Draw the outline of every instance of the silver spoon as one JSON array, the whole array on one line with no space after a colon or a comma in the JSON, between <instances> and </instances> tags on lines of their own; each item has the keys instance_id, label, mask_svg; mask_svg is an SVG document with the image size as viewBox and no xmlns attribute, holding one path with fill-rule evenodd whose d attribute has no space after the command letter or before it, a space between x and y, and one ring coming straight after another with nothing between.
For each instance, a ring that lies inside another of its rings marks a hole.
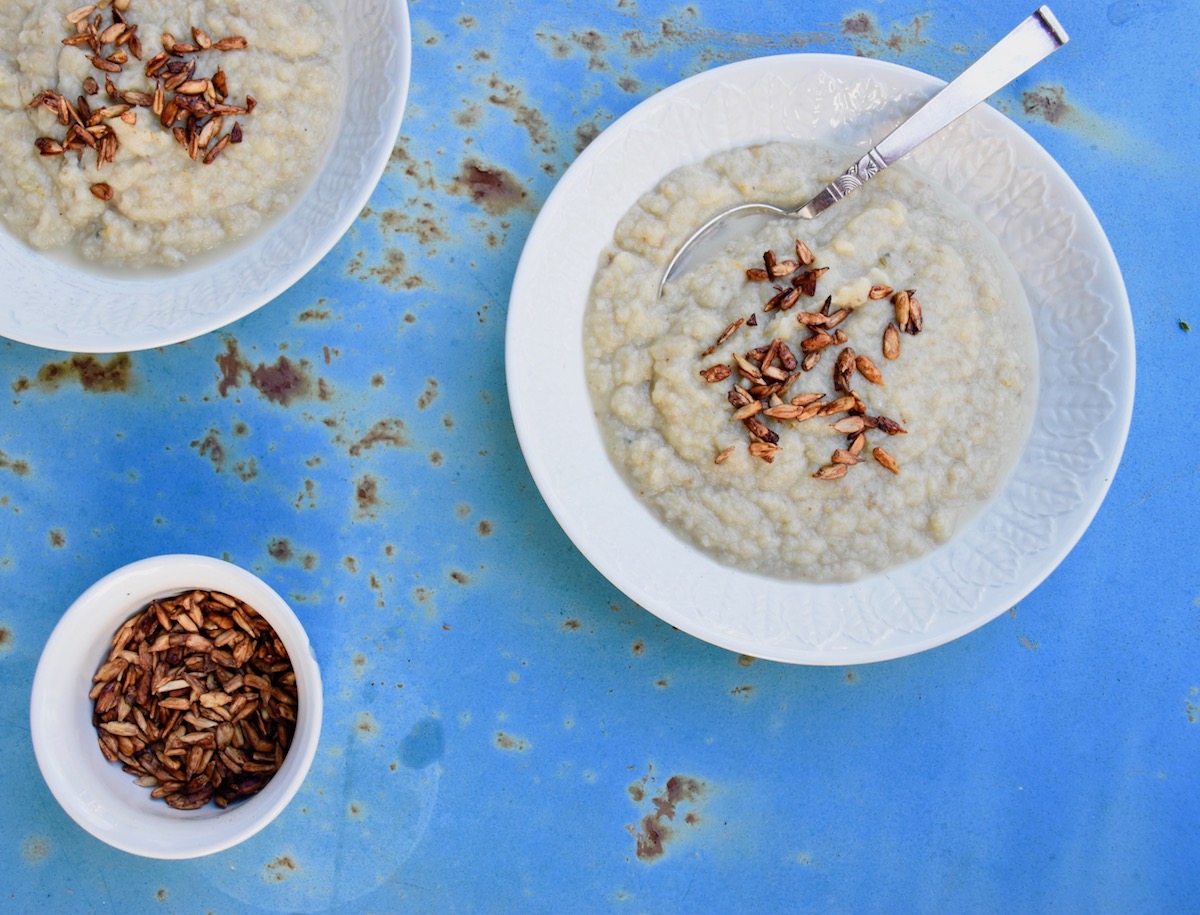
<instances>
[{"instance_id":1,"label":"silver spoon","mask_svg":"<svg viewBox=\"0 0 1200 915\"><path fill-rule=\"evenodd\" d=\"M754 231L778 216L812 219L873 177L1066 43L1070 38L1047 6L1041 6L1011 32L895 129L883 140L809 202L795 209L786 209L763 202L744 203L730 208L713 217L684 242L668 265L659 288L659 296L668 282L695 263L709 260L726 246L729 232L736 224L739 232Z\"/></svg>"}]
</instances>

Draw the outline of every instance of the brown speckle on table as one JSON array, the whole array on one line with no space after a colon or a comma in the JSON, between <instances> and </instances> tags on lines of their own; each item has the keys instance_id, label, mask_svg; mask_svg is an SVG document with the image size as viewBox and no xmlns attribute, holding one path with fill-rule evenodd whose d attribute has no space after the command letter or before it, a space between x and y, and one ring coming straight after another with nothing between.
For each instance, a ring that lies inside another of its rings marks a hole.
<instances>
[{"instance_id":1,"label":"brown speckle on table","mask_svg":"<svg viewBox=\"0 0 1200 915\"><path fill-rule=\"evenodd\" d=\"M864 12L860 12L847 17L842 24L842 29L845 34L863 36L875 33L875 27L872 19L868 13Z\"/></svg>"},{"instance_id":2,"label":"brown speckle on table","mask_svg":"<svg viewBox=\"0 0 1200 915\"><path fill-rule=\"evenodd\" d=\"M298 866L292 857L288 855L284 855L277 858L265 865L263 879L268 882L281 883L298 870Z\"/></svg>"},{"instance_id":3,"label":"brown speckle on table","mask_svg":"<svg viewBox=\"0 0 1200 915\"><path fill-rule=\"evenodd\" d=\"M751 656L742 654L738 656L737 661L738 665L742 667L750 667L758 660Z\"/></svg>"},{"instance_id":4,"label":"brown speckle on table","mask_svg":"<svg viewBox=\"0 0 1200 915\"><path fill-rule=\"evenodd\" d=\"M293 553L291 545L288 539L280 537L270 539L267 545L267 552L272 558L281 563L290 561L293 557Z\"/></svg>"},{"instance_id":5,"label":"brown speckle on table","mask_svg":"<svg viewBox=\"0 0 1200 915\"><path fill-rule=\"evenodd\" d=\"M632 654L636 656L643 656L645 652L645 645L643 639L638 639L633 642L631 648Z\"/></svg>"},{"instance_id":6,"label":"brown speckle on table","mask_svg":"<svg viewBox=\"0 0 1200 915\"><path fill-rule=\"evenodd\" d=\"M102 362L92 355L77 354L64 361L44 364L38 371L36 378L41 386L53 389L70 380L76 380L85 391L96 393L125 392L131 388L132 363L128 354L113 355L107 362Z\"/></svg>"},{"instance_id":7,"label":"brown speckle on table","mask_svg":"<svg viewBox=\"0 0 1200 915\"><path fill-rule=\"evenodd\" d=\"M672 827L682 804L694 805L704 798L707 786L692 777L675 775L669 778L663 791L650 799L655 811L643 816L636 834L636 853L639 860L649 862L662 857L665 852L667 843L675 833ZM686 813L680 820L685 824L695 827L699 822L699 817L694 810Z\"/></svg>"},{"instance_id":8,"label":"brown speckle on table","mask_svg":"<svg viewBox=\"0 0 1200 915\"><path fill-rule=\"evenodd\" d=\"M452 119L456 126L466 129L471 129L479 126L482 121L483 115L483 110L481 106L476 103L472 102L452 114Z\"/></svg>"},{"instance_id":9,"label":"brown speckle on table","mask_svg":"<svg viewBox=\"0 0 1200 915\"><path fill-rule=\"evenodd\" d=\"M444 457L441 452L435 450L428 455L431 466L440 467L444 462Z\"/></svg>"},{"instance_id":10,"label":"brown speckle on table","mask_svg":"<svg viewBox=\"0 0 1200 915\"><path fill-rule=\"evenodd\" d=\"M381 502L378 491L378 483L371 475L365 475L355 482L355 500L359 513L364 516L371 515Z\"/></svg>"},{"instance_id":11,"label":"brown speckle on table","mask_svg":"<svg viewBox=\"0 0 1200 915\"><path fill-rule=\"evenodd\" d=\"M57 528L49 530L48 539L51 546L56 549L64 547L67 541L65 533L60 529Z\"/></svg>"},{"instance_id":12,"label":"brown speckle on table","mask_svg":"<svg viewBox=\"0 0 1200 915\"><path fill-rule=\"evenodd\" d=\"M225 342L225 352L215 356L221 376L218 381L218 393L225 398L231 388L240 387L243 372L247 373L251 385L269 401L287 406L294 398L304 396L309 392L311 384L307 371L307 364L303 361L298 365L294 364L285 356L280 356L274 364L261 363L254 368L240 354L236 340L228 337Z\"/></svg>"},{"instance_id":13,"label":"brown speckle on table","mask_svg":"<svg viewBox=\"0 0 1200 915\"><path fill-rule=\"evenodd\" d=\"M485 537L490 536L493 532L493 526L492 522L486 519L482 519L477 526L477 530L480 535Z\"/></svg>"},{"instance_id":14,"label":"brown speckle on table","mask_svg":"<svg viewBox=\"0 0 1200 915\"><path fill-rule=\"evenodd\" d=\"M349 454L353 457L358 457L365 451L371 449L376 445L400 447L405 447L409 444L405 423L400 418L388 418L377 422L356 442L349 447Z\"/></svg>"},{"instance_id":15,"label":"brown speckle on table","mask_svg":"<svg viewBox=\"0 0 1200 915\"><path fill-rule=\"evenodd\" d=\"M418 409L423 410L427 409L437 398L439 393L439 386L437 380L432 378L428 378L423 393L418 397L417 404Z\"/></svg>"},{"instance_id":16,"label":"brown speckle on table","mask_svg":"<svg viewBox=\"0 0 1200 915\"><path fill-rule=\"evenodd\" d=\"M425 281L421 276L409 272L407 258L401 250L394 248L387 248L383 253L383 262L367 269L365 277L374 278L388 288L396 290L412 290L425 285ZM352 262L348 267L349 272L356 275L360 274L362 267L361 261Z\"/></svg>"},{"instance_id":17,"label":"brown speckle on table","mask_svg":"<svg viewBox=\"0 0 1200 915\"><path fill-rule=\"evenodd\" d=\"M0 651L7 651L12 647L14 640L12 630L5 626L0 626Z\"/></svg>"},{"instance_id":18,"label":"brown speckle on table","mask_svg":"<svg viewBox=\"0 0 1200 915\"><path fill-rule=\"evenodd\" d=\"M426 254L436 253L436 245L448 237L447 231L436 219L428 215L413 215L409 208L390 208L380 213L380 222L383 228L392 234L405 234L413 236L427 249Z\"/></svg>"},{"instance_id":19,"label":"brown speckle on table","mask_svg":"<svg viewBox=\"0 0 1200 915\"><path fill-rule=\"evenodd\" d=\"M362 736L374 736L378 734L380 730L378 723L370 712L361 712L357 717L355 723L355 729L358 734Z\"/></svg>"},{"instance_id":20,"label":"brown speckle on table","mask_svg":"<svg viewBox=\"0 0 1200 915\"><path fill-rule=\"evenodd\" d=\"M509 751L523 752L532 748L532 744L523 738L508 734L499 730L495 735L494 744L498 749Z\"/></svg>"},{"instance_id":21,"label":"brown speckle on table","mask_svg":"<svg viewBox=\"0 0 1200 915\"><path fill-rule=\"evenodd\" d=\"M582 625L580 621L572 618L563 622L562 627L566 631L576 631L580 629Z\"/></svg>"},{"instance_id":22,"label":"brown speckle on table","mask_svg":"<svg viewBox=\"0 0 1200 915\"><path fill-rule=\"evenodd\" d=\"M297 320L301 323L324 321L329 320L332 316L332 312L328 309L314 307L310 307L299 314Z\"/></svg>"},{"instance_id":23,"label":"brown speckle on table","mask_svg":"<svg viewBox=\"0 0 1200 915\"><path fill-rule=\"evenodd\" d=\"M23 860L29 864L39 863L49 856L51 848L49 839L44 836L36 835L25 838L21 845L21 852Z\"/></svg>"},{"instance_id":24,"label":"brown speckle on table","mask_svg":"<svg viewBox=\"0 0 1200 915\"><path fill-rule=\"evenodd\" d=\"M600 128L596 125L594 121L585 121L576 127L575 132L575 150L577 154L582 152L601 133Z\"/></svg>"},{"instance_id":25,"label":"brown speckle on table","mask_svg":"<svg viewBox=\"0 0 1200 915\"><path fill-rule=\"evenodd\" d=\"M464 586L470 584L471 579L466 573L457 569L453 569L449 574L449 578L456 583Z\"/></svg>"},{"instance_id":26,"label":"brown speckle on table","mask_svg":"<svg viewBox=\"0 0 1200 915\"><path fill-rule=\"evenodd\" d=\"M30 466L26 460L10 458L5 452L0 451L0 469L8 470L18 476L27 476L30 471Z\"/></svg>"},{"instance_id":27,"label":"brown speckle on table","mask_svg":"<svg viewBox=\"0 0 1200 915\"><path fill-rule=\"evenodd\" d=\"M885 48L895 53L902 53L914 47L928 44L929 40L922 35L929 19L927 14L914 16L908 23L893 23L885 34L871 15L865 12L860 12L846 18L842 24L842 32L852 40L856 53L866 56L872 56L875 49Z\"/></svg>"},{"instance_id":28,"label":"brown speckle on table","mask_svg":"<svg viewBox=\"0 0 1200 915\"><path fill-rule=\"evenodd\" d=\"M454 178L449 187L450 192L466 197L493 215L500 215L524 204L528 196L519 179L506 170L496 166L488 166L473 161L464 163L458 176Z\"/></svg>"},{"instance_id":29,"label":"brown speckle on table","mask_svg":"<svg viewBox=\"0 0 1200 915\"><path fill-rule=\"evenodd\" d=\"M200 456L208 458L217 472L221 472L224 468L225 454L224 449L219 437L217 430L210 430L203 439L195 440L190 443L192 448L195 448Z\"/></svg>"},{"instance_id":30,"label":"brown speckle on table","mask_svg":"<svg viewBox=\"0 0 1200 915\"><path fill-rule=\"evenodd\" d=\"M1074 110L1065 99L1065 89L1061 86L1041 85L1032 90L1025 91L1022 95L1022 104L1025 114L1045 121L1050 124L1057 124Z\"/></svg>"},{"instance_id":31,"label":"brown speckle on table","mask_svg":"<svg viewBox=\"0 0 1200 915\"><path fill-rule=\"evenodd\" d=\"M281 403L285 407L297 396L306 394L310 383L301 366L296 366L284 354L272 365L260 364L250 372L250 382L257 391L273 403Z\"/></svg>"}]
</instances>

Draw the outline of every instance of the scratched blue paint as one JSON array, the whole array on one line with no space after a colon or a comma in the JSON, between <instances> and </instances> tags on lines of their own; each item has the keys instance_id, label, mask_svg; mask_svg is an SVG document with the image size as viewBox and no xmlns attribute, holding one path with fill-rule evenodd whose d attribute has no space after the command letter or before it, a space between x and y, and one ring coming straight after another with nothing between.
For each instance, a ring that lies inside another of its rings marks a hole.
<instances>
[{"instance_id":1,"label":"scratched blue paint","mask_svg":"<svg viewBox=\"0 0 1200 915\"><path fill-rule=\"evenodd\" d=\"M0 731L7 749L0 786L0 868L7 908L238 911L1012 911L1183 911L1197 909L1200 588L1195 557L1198 447L1187 393L1196 374L1200 329L1188 259L1200 220L1196 195L1162 188L1195 188L1178 142L1200 128L1200 71L1177 36L1193 33L1190 6L1161 0L1055 1L1074 42L995 100L1064 165L1094 207L1124 268L1139 337L1139 399L1125 460L1097 520L1060 570L1010 613L960 641L912 659L853 669L797 669L739 657L672 630L617 593L576 552L538 497L516 446L503 383L503 321L514 268L538 208L580 149L606 125L656 90L716 64L762 54L815 51L878 56L949 78L1029 10L1022 3L871 1L856 4L542 0L446 4L417 0L412 99L394 158L367 209L329 256L296 286L250 317L189 343L133 355L123 391L38 382L39 370L69 356L0 342L0 587ZM325 676L326 717L318 756L303 790L274 824L238 849L179 864L131 859L76 829L49 795L34 765L25 712L31 675L49 631L72 598L109 569L146 554L178 550L222 556L256 571L291 600L309 631ZM1064 106L1054 124L1025 107L1026 93L1061 90ZM289 391L267 383L283 359L295 370ZM697 787L671 805L672 777Z\"/></svg>"}]
</instances>

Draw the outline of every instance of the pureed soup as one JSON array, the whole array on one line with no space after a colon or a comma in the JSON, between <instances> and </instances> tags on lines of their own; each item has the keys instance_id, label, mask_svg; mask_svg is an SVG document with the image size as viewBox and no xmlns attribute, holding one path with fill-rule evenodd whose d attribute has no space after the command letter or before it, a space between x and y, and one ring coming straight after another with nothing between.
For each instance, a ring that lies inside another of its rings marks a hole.
<instances>
[{"instance_id":1,"label":"pureed soup","mask_svg":"<svg viewBox=\"0 0 1200 915\"><path fill-rule=\"evenodd\" d=\"M755 235L739 238L725 254L669 283L660 300L657 287L676 246L715 212L742 201L800 201L839 174L850 157L845 151L782 143L735 150L671 173L623 217L596 273L585 320L584 346L589 389L610 457L636 492L670 528L722 562L771 577L847 582L920 556L948 539L997 491L1024 445L1036 403L1036 345L1029 308L1016 273L987 229L948 193L902 165L893 167L816 220L777 220Z\"/></svg>"},{"instance_id":2,"label":"pureed soup","mask_svg":"<svg viewBox=\"0 0 1200 915\"><path fill-rule=\"evenodd\" d=\"M344 86L339 23L322 4L287 0L268 3L208 0L114 0L81 6L75 1L6 0L0 7L0 125L7 179L0 187L0 210L10 230L36 248L74 252L96 263L127 266L174 265L252 233L296 199L319 166L338 123Z\"/></svg>"}]
</instances>

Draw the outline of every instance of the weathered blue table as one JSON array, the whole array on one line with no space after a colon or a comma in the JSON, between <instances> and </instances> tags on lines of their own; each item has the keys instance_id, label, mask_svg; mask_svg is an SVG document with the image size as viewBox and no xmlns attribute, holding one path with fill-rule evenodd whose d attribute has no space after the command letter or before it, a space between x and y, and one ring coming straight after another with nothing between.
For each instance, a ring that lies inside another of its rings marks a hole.
<instances>
[{"instance_id":1,"label":"weathered blue table","mask_svg":"<svg viewBox=\"0 0 1200 915\"><path fill-rule=\"evenodd\" d=\"M0 698L0 908L182 912L307 911L1195 911L1200 908L1200 596L1195 385L1200 324L1192 274L1200 212L1189 154L1200 129L1195 7L1182 0L1055 1L1073 43L994 100L1062 163L1094 207L1125 271L1138 337L1139 397L1122 469L1090 531L1052 577L1012 611L955 643L908 659L852 669L797 668L739 657L673 630L625 599L576 552L543 505L522 461L507 409L502 352L506 299L522 244L541 203L578 152L614 118L660 88L719 62L805 49L883 57L950 78L1030 10L1018 2L779 3L546 0L442 3L414 1L414 88L394 158L368 208L335 250L303 281L249 318L189 343L123 356L82 357L0 342ZM170 551L213 554L255 570L295 604L324 668L327 709L319 752L307 784L281 817L248 843L212 857L172 864L112 851L73 825L44 787L29 744L28 695L39 652L62 611L89 583L128 560Z\"/></svg>"}]
</instances>

